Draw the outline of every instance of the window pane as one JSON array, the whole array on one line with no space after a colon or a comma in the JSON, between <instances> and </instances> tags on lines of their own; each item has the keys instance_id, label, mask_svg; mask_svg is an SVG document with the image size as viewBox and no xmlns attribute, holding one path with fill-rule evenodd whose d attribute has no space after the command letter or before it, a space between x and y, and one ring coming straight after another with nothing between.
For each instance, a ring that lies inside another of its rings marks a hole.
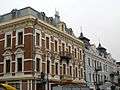
<instances>
[{"instance_id":1,"label":"window pane","mask_svg":"<svg viewBox=\"0 0 120 90\"><path fill-rule=\"evenodd\" d=\"M63 74L66 74L66 66L67 65L63 64Z\"/></svg>"},{"instance_id":2,"label":"window pane","mask_svg":"<svg viewBox=\"0 0 120 90\"><path fill-rule=\"evenodd\" d=\"M55 72L56 70L56 75L58 75L58 63L55 63L55 70L56 68Z\"/></svg>"},{"instance_id":3,"label":"window pane","mask_svg":"<svg viewBox=\"0 0 120 90\"><path fill-rule=\"evenodd\" d=\"M46 73L45 72L45 63L42 63L42 72Z\"/></svg>"},{"instance_id":4,"label":"window pane","mask_svg":"<svg viewBox=\"0 0 120 90\"><path fill-rule=\"evenodd\" d=\"M49 49L49 39L50 38L46 37L46 48Z\"/></svg>"},{"instance_id":5,"label":"window pane","mask_svg":"<svg viewBox=\"0 0 120 90\"><path fill-rule=\"evenodd\" d=\"M47 60L47 73L50 73L50 62L51 61Z\"/></svg>"},{"instance_id":6,"label":"window pane","mask_svg":"<svg viewBox=\"0 0 120 90\"><path fill-rule=\"evenodd\" d=\"M23 43L23 32L18 32L18 45L24 44Z\"/></svg>"},{"instance_id":7,"label":"window pane","mask_svg":"<svg viewBox=\"0 0 120 90\"><path fill-rule=\"evenodd\" d=\"M6 60L6 73L10 72L10 60Z\"/></svg>"},{"instance_id":8,"label":"window pane","mask_svg":"<svg viewBox=\"0 0 120 90\"><path fill-rule=\"evenodd\" d=\"M57 53L57 41L55 39L55 50Z\"/></svg>"},{"instance_id":9,"label":"window pane","mask_svg":"<svg viewBox=\"0 0 120 90\"><path fill-rule=\"evenodd\" d=\"M83 68L81 68L81 78L83 78Z\"/></svg>"},{"instance_id":10,"label":"window pane","mask_svg":"<svg viewBox=\"0 0 120 90\"><path fill-rule=\"evenodd\" d=\"M7 35L7 43L6 41L7 47L9 47L11 46L11 35Z\"/></svg>"},{"instance_id":11,"label":"window pane","mask_svg":"<svg viewBox=\"0 0 120 90\"><path fill-rule=\"evenodd\" d=\"M39 47L40 43L40 34L38 33L36 33L36 45L38 45Z\"/></svg>"},{"instance_id":12,"label":"window pane","mask_svg":"<svg viewBox=\"0 0 120 90\"><path fill-rule=\"evenodd\" d=\"M36 70L39 71L40 71L40 59L38 57L36 60Z\"/></svg>"},{"instance_id":13,"label":"window pane","mask_svg":"<svg viewBox=\"0 0 120 90\"><path fill-rule=\"evenodd\" d=\"M72 66L70 66L70 75L72 75Z\"/></svg>"},{"instance_id":14,"label":"window pane","mask_svg":"<svg viewBox=\"0 0 120 90\"><path fill-rule=\"evenodd\" d=\"M42 50L45 50L45 40L43 38L41 44L42 42Z\"/></svg>"},{"instance_id":15,"label":"window pane","mask_svg":"<svg viewBox=\"0 0 120 90\"><path fill-rule=\"evenodd\" d=\"M18 58L17 61L18 66L17 64L18 68L17 66L18 69L18 72L21 72L22 70L22 58Z\"/></svg>"},{"instance_id":16,"label":"window pane","mask_svg":"<svg viewBox=\"0 0 120 90\"><path fill-rule=\"evenodd\" d=\"M52 72L53 75L54 73L54 65L51 66Z\"/></svg>"}]
</instances>

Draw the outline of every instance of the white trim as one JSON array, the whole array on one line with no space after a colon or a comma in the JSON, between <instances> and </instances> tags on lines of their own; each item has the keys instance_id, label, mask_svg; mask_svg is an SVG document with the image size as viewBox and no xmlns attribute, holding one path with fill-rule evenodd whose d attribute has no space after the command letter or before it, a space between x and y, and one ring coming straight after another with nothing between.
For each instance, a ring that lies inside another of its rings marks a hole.
<instances>
[{"instance_id":1,"label":"white trim","mask_svg":"<svg viewBox=\"0 0 120 90\"><path fill-rule=\"evenodd\" d=\"M29 80L27 80L27 90L30 90L29 87L30 89L29 84Z\"/></svg>"},{"instance_id":2,"label":"white trim","mask_svg":"<svg viewBox=\"0 0 120 90\"><path fill-rule=\"evenodd\" d=\"M4 60L3 62L0 62L0 64L4 64Z\"/></svg>"},{"instance_id":3,"label":"white trim","mask_svg":"<svg viewBox=\"0 0 120 90\"><path fill-rule=\"evenodd\" d=\"M24 34L24 36L31 35L33 34L31 33L28 33Z\"/></svg>"},{"instance_id":4,"label":"white trim","mask_svg":"<svg viewBox=\"0 0 120 90\"><path fill-rule=\"evenodd\" d=\"M18 34L19 32L23 32L23 45L24 43L24 28L20 29L17 29L16 32L16 47L18 44Z\"/></svg>"},{"instance_id":5,"label":"white trim","mask_svg":"<svg viewBox=\"0 0 120 90\"><path fill-rule=\"evenodd\" d=\"M16 36L12 36L12 40L14 38L16 38Z\"/></svg>"},{"instance_id":6,"label":"white trim","mask_svg":"<svg viewBox=\"0 0 120 90\"><path fill-rule=\"evenodd\" d=\"M2 39L0 39L0 42L6 40L4 38Z\"/></svg>"},{"instance_id":7,"label":"white trim","mask_svg":"<svg viewBox=\"0 0 120 90\"><path fill-rule=\"evenodd\" d=\"M20 90L22 90L22 80L18 81L20 82Z\"/></svg>"},{"instance_id":8,"label":"white trim","mask_svg":"<svg viewBox=\"0 0 120 90\"><path fill-rule=\"evenodd\" d=\"M36 84L37 84L35 79L35 89L33 90L36 90Z\"/></svg>"},{"instance_id":9,"label":"white trim","mask_svg":"<svg viewBox=\"0 0 120 90\"><path fill-rule=\"evenodd\" d=\"M32 59L24 59L24 61L32 61Z\"/></svg>"},{"instance_id":10,"label":"white trim","mask_svg":"<svg viewBox=\"0 0 120 90\"><path fill-rule=\"evenodd\" d=\"M30 90L32 90L32 80L30 80L30 84L31 84Z\"/></svg>"}]
</instances>

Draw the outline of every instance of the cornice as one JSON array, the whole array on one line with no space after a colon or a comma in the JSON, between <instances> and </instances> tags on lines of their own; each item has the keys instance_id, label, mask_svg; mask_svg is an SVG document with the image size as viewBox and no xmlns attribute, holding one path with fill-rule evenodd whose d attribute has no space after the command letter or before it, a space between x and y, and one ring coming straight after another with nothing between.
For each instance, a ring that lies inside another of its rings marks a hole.
<instances>
[{"instance_id":1,"label":"cornice","mask_svg":"<svg viewBox=\"0 0 120 90\"><path fill-rule=\"evenodd\" d=\"M26 16L14 19L6 22L0 23L0 32L5 32L7 30L15 30L16 28L29 27L36 28L38 24L39 27L39 25L45 28L46 28L51 31L55 33L63 38L63 36L65 40L66 38L66 41L69 40L76 43L76 44L80 45L81 48L84 48L84 46L83 42L72 36L62 31L61 31L57 28L39 19L37 19L37 23L35 22L36 18L34 16L30 15Z\"/></svg>"}]
</instances>

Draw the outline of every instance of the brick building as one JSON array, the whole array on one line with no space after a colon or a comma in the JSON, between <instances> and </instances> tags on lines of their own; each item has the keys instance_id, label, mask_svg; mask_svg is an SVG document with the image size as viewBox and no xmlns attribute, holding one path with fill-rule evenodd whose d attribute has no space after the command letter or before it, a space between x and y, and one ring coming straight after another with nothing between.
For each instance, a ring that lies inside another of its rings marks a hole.
<instances>
[{"instance_id":1,"label":"brick building","mask_svg":"<svg viewBox=\"0 0 120 90\"><path fill-rule=\"evenodd\" d=\"M84 69L83 54L83 50L84 46L83 42L76 38L73 33L72 29L67 27L65 23L60 21L60 17L58 12L56 12L55 17L47 17L44 12L39 12L35 10L30 7L25 7L27 8L19 9L21 10L14 9L9 13L0 16L0 82L2 83L6 83L10 84L14 86L19 90L52 90L52 87L59 85L64 85L69 84L81 86L85 83L84 78Z\"/></svg>"}]
</instances>

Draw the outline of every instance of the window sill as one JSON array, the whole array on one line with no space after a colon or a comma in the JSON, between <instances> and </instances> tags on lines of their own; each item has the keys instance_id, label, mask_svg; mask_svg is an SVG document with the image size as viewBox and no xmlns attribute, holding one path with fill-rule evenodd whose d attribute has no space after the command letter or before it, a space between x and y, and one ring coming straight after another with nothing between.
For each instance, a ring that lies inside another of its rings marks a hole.
<instances>
[{"instance_id":1,"label":"window sill","mask_svg":"<svg viewBox=\"0 0 120 90\"><path fill-rule=\"evenodd\" d=\"M9 72L8 72L4 74L4 77L12 76L13 75Z\"/></svg>"}]
</instances>

